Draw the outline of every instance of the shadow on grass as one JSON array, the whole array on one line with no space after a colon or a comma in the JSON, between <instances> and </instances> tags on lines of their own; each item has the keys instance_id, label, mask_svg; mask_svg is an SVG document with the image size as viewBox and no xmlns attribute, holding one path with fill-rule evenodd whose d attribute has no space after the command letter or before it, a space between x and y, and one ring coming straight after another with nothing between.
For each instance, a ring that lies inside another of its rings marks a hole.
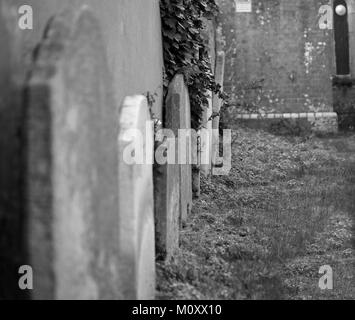
<instances>
[{"instance_id":1,"label":"shadow on grass","mask_svg":"<svg viewBox=\"0 0 355 320\"><path fill-rule=\"evenodd\" d=\"M354 285L354 266L355 230L355 136L315 137L307 141L281 138L258 131L240 129L236 134L231 175L226 177L217 177L202 180L203 194L196 204L187 227L183 232L181 251L175 262L164 266L165 282L160 280L161 288L168 297L212 299L336 299L355 298ZM324 265L332 265L336 276L336 288L331 292L321 292L318 286L319 278L319 268Z\"/></svg>"}]
</instances>

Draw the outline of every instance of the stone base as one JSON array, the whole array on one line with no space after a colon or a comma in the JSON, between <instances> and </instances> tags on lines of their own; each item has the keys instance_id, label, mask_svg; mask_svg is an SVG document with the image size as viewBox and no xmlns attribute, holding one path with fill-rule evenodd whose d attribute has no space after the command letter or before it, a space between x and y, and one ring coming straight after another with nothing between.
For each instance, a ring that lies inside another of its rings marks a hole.
<instances>
[{"instance_id":1,"label":"stone base","mask_svg":"<svg viewBox=\"0 0 355 320\"><path fill-rule=\"evenodd\" d=\"M258 127L262 128L267 127L271 125L277 121L285 119L291 120L308 121L312 127L311 132L328 133L334 133L338 132L338 117L337 113L333 112L320 112L318 113L288 113L278 114L274 113L266 114L238 114L233 118L245 121L249 123L253 123L253 127Z\"/></svg>"}]
</instances>

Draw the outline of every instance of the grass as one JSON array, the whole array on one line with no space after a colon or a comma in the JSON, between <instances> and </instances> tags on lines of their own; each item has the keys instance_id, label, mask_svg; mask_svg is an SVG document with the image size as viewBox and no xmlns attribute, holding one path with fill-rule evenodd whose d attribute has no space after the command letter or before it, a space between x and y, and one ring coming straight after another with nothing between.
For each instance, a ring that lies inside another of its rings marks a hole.
<instances>
[{"instance_id":1,"label":"grass","mask_svg":"<svg viewBox=\"0 0 355 320\"><path fill-rule=\"evenodd\" d=\"M233 150L232 170L229 176L202 179L202 195L195 205L186 227L181 234L181 247L174 260L166 263L158 263L158 296L162 299L355 299L355 262L353 228L355 217L355 135L342 135L309 138L281 137L261 131L244 128L233 129ZM334 273L334 290L324 291L319 289L318 282L320 278L319 267L330 264Z\"/></svg>"}]
</instances>

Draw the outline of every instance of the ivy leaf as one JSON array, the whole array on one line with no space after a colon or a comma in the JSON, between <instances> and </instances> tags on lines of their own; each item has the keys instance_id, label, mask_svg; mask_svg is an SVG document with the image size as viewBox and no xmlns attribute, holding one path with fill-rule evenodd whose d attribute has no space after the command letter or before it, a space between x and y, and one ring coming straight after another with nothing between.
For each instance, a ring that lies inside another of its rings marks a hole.
<instances>
[{"instance_id":1,"label":"ivy leaf","mask_svg":"<svg viewBox=\"0 0 355 320\"><path fill-rule=\"evenodd\" d=\"M209 42L203 34L204 24L203 18L214 19L218 12L218 7L215 0L160 0L162 26L164 61L165 68L164 87L166 89L168 84L177 73L183 74L190 93L191 110L192 120L192 127L197 130L201 123L202 114L204 109L208 104L209 92L218 93L220 98L223 99L225 95L215 81L211 68L211 63L209 53Z\"/></svg>"}]
</instances>

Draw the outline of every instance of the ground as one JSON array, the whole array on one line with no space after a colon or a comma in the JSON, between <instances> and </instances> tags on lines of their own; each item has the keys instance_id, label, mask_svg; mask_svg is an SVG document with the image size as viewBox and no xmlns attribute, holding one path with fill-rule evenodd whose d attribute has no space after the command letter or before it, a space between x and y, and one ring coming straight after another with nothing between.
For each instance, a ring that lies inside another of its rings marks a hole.
<instances>
[{"instance_id":1,"label":"ground","mask_svg":"<svg viewBox=\"0 0 355 320\"><path fill-rule=\"evenodd\" d=\"M355 299L355 248L353 227L355 220L355 134L339 134L331 136L290 137L273 135L264 131L237 127L233 129L233 149L232 170L229 176L202 178L202 197L195 201L194 208L186 227L181 234L181 246L173 261L158 263L158 299ZM319 290L319 268L324 265L330 265L334 274L334 290Z\"/></svg>"}]
</instances>

